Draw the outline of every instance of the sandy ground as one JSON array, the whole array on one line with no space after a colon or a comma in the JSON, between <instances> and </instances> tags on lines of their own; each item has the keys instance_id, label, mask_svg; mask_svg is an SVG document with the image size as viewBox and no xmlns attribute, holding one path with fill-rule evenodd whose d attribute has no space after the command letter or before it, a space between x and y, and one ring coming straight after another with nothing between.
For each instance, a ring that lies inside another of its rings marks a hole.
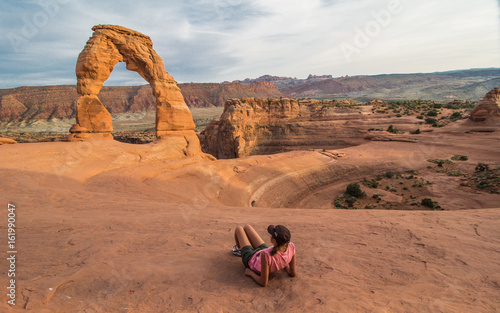
<instances>
[{"instance_id":1,"label":"sandy ground","mask_svg":"<svg viewBox=\"0 0 500 313\"><path fill-rule=\"evenodd\" d=\"M457 153L468 154L471 165L481 161L500 166L500 139L497 133L442 132L423 135L417 143L395 142L373 142L337 151L346 154L338 159L318 151L303 151L218 161L206 155L186 157L179 150L160 141L145 145L132 145L112 141L79 143L59 142L0 146L1 211L0 224L4 254L8 249L6 242L8 203L16 205L16 306L8 306L5 291L1 298L0 311L65 312L432 312L500 312L500 196L473 191L450 192L456 189L453 181L442 176L431 192L443 205L462 210L431 211L363 210L337 210L316 205L329 197L321 192L341 183L389 170L425 169L427 158L447 158ZM266 227L270 224L284 224L290 228L297 251L298 277L290 278L284 273L273 274L267 288L262 288L245 275L241 260L231 254L235 226L252 224L267 242ZM8 263L5 257L0 260L1 284L6 291ZM467 203L462 207L452 207L459 202Z\"/></svg>"}]
</instances>

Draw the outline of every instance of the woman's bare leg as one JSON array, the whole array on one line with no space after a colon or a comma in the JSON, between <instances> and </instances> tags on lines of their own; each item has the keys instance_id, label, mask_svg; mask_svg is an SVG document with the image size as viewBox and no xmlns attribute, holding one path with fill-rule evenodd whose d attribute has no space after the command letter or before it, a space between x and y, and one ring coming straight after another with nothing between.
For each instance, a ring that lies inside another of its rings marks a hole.
<instances>
[{"instance_id":1,"label":"woman's bare leg","mask_svg":"<svg viewBox=\"0 0 500 313\"><path fill-rule=\"evenodd\" d=\"M239 226L235 229L235 241L238 248L241 248L248 245L251 245L251 243L243 227Z\"/></svg>"},{"instance_id":2,"label":"woman's bare leg","mask_svg":"<svg viewBox=\"0 0 500 313\"><path fill-rule=\"evenodd\" d=\"M247 224L244 228L246 235L252 245L253 248L256 248L262 244L264 244L265 243L255 230L254 231L253 227Z\"/></svg>"}]
</instances>

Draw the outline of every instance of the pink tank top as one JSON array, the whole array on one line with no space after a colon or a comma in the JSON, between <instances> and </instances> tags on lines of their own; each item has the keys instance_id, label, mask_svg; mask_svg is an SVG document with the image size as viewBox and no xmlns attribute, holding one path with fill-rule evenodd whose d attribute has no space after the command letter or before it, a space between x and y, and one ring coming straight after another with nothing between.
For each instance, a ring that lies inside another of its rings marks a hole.
<instances>
[{"instance_id":1,"label":"pink tank top","mask_svg":"<svg viewBox=\"0 0 500 313\"><path fill-rule=\"evenodd\" d=\"M284 252L278 252L273 256L271 256L272 246L266 249L256 252L248 262L249 268L255 272L260 275L261 271L261 253L265 253L265 258L267 263L269 267L269 272L275 272L285 268L285 266L289 264L295 254L295 248L294 243L290 242L286 251Z\"/></svg>"}]
</instances>

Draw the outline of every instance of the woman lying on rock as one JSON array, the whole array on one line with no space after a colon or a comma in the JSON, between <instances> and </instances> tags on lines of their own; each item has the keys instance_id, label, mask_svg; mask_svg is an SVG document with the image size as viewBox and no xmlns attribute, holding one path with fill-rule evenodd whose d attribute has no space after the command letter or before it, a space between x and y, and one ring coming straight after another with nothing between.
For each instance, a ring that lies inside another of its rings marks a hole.
<instances>
[{"instance_id":1,"label":"woman lying on rock","mask_svg":"<svg viewBox=\"0 0 500 313\"><path fill-rule=\"evenodd\" d=\"M273 246L269 247L249 224L244 227L238 226L235 231L235 237L236 245L233 249L233 254L240 256L245 267L245 274L253 278L256 282L265 287L268 283L269 273L275 272L285 268L287 272L292 277L296 276L296 269L295 246L290 240L291 237L290 232L285 226L279 225L275 226L271 225L267 228L270 235L270 240Z\"/></svg>"}]
</instances>

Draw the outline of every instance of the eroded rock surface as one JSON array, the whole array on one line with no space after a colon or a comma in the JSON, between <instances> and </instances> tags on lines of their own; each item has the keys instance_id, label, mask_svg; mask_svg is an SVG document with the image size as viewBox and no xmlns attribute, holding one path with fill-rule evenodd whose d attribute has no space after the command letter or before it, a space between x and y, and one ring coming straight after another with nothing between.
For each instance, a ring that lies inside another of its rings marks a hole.
<instances>
[{"instance_id":1,"label":"eroded rock surface","mask_svg":"<svg viewBox=\"0 0 500 313\"><path fill-rule=\"evenodd\" d=\"M494 88L485 95L485 96L474 109L470 112L470 119L476 122L480 122L485 121L489 119L500 118L500 88Z\"/></svg>"},{"instance_id":2,"label":"eroded rock surface","mask_svg":"<svg viewBox=\"0 0 500 313\"><path fill-rule=\"evenodd\" d=\"M164 65L161 57L155 52L151 39L140 33L120 26L110 25L100 25L92 27L93 34L80 54L76 65L77 91L81 96L78 100L76 119L79 126L85 128L88 132L73 133L69 140L107 139L111 139L112 124L111 116L97 97L104 83L109 77L115 65L119 62L125 62L128 70L135 71L151 85L152 91L156 99L156 129L157 137L176 137L175 142L182 141L192 149L199 149L199 144L194 130L195 126L191 113L188 108L174 78L164 70Z\"/></svg>"},{"instance_id":3,"label":"eroded rock surface","mask_svg":"<svg viewBox=\"0 0 500 313\"><path fill-rule=\"evenodd\" d=\"M224 111L219 120L212 121L199 136L203 151L219 158L235 158L258 154L265 154L282 152L286 151L325 148L330 149L357 145L363 142L366 131L361 130L349 121L362 119L366 117L358 112L351 114L343 112L342 108L328 107L316 100L300 100L284 98L278 99L266 99L244 98L228 100L225 104Z\"/></svg>"},{"instance_id":4,"label":"eroded rock surface","mask_svg":"<svg viewBox=\"0 0 500 313\"><path fill-rule=\"evenodd\" d=\"M0 137L0 145L12 144L16 144L17 142L15 140L8 138Z\"/></svg>"}]
</instances>

